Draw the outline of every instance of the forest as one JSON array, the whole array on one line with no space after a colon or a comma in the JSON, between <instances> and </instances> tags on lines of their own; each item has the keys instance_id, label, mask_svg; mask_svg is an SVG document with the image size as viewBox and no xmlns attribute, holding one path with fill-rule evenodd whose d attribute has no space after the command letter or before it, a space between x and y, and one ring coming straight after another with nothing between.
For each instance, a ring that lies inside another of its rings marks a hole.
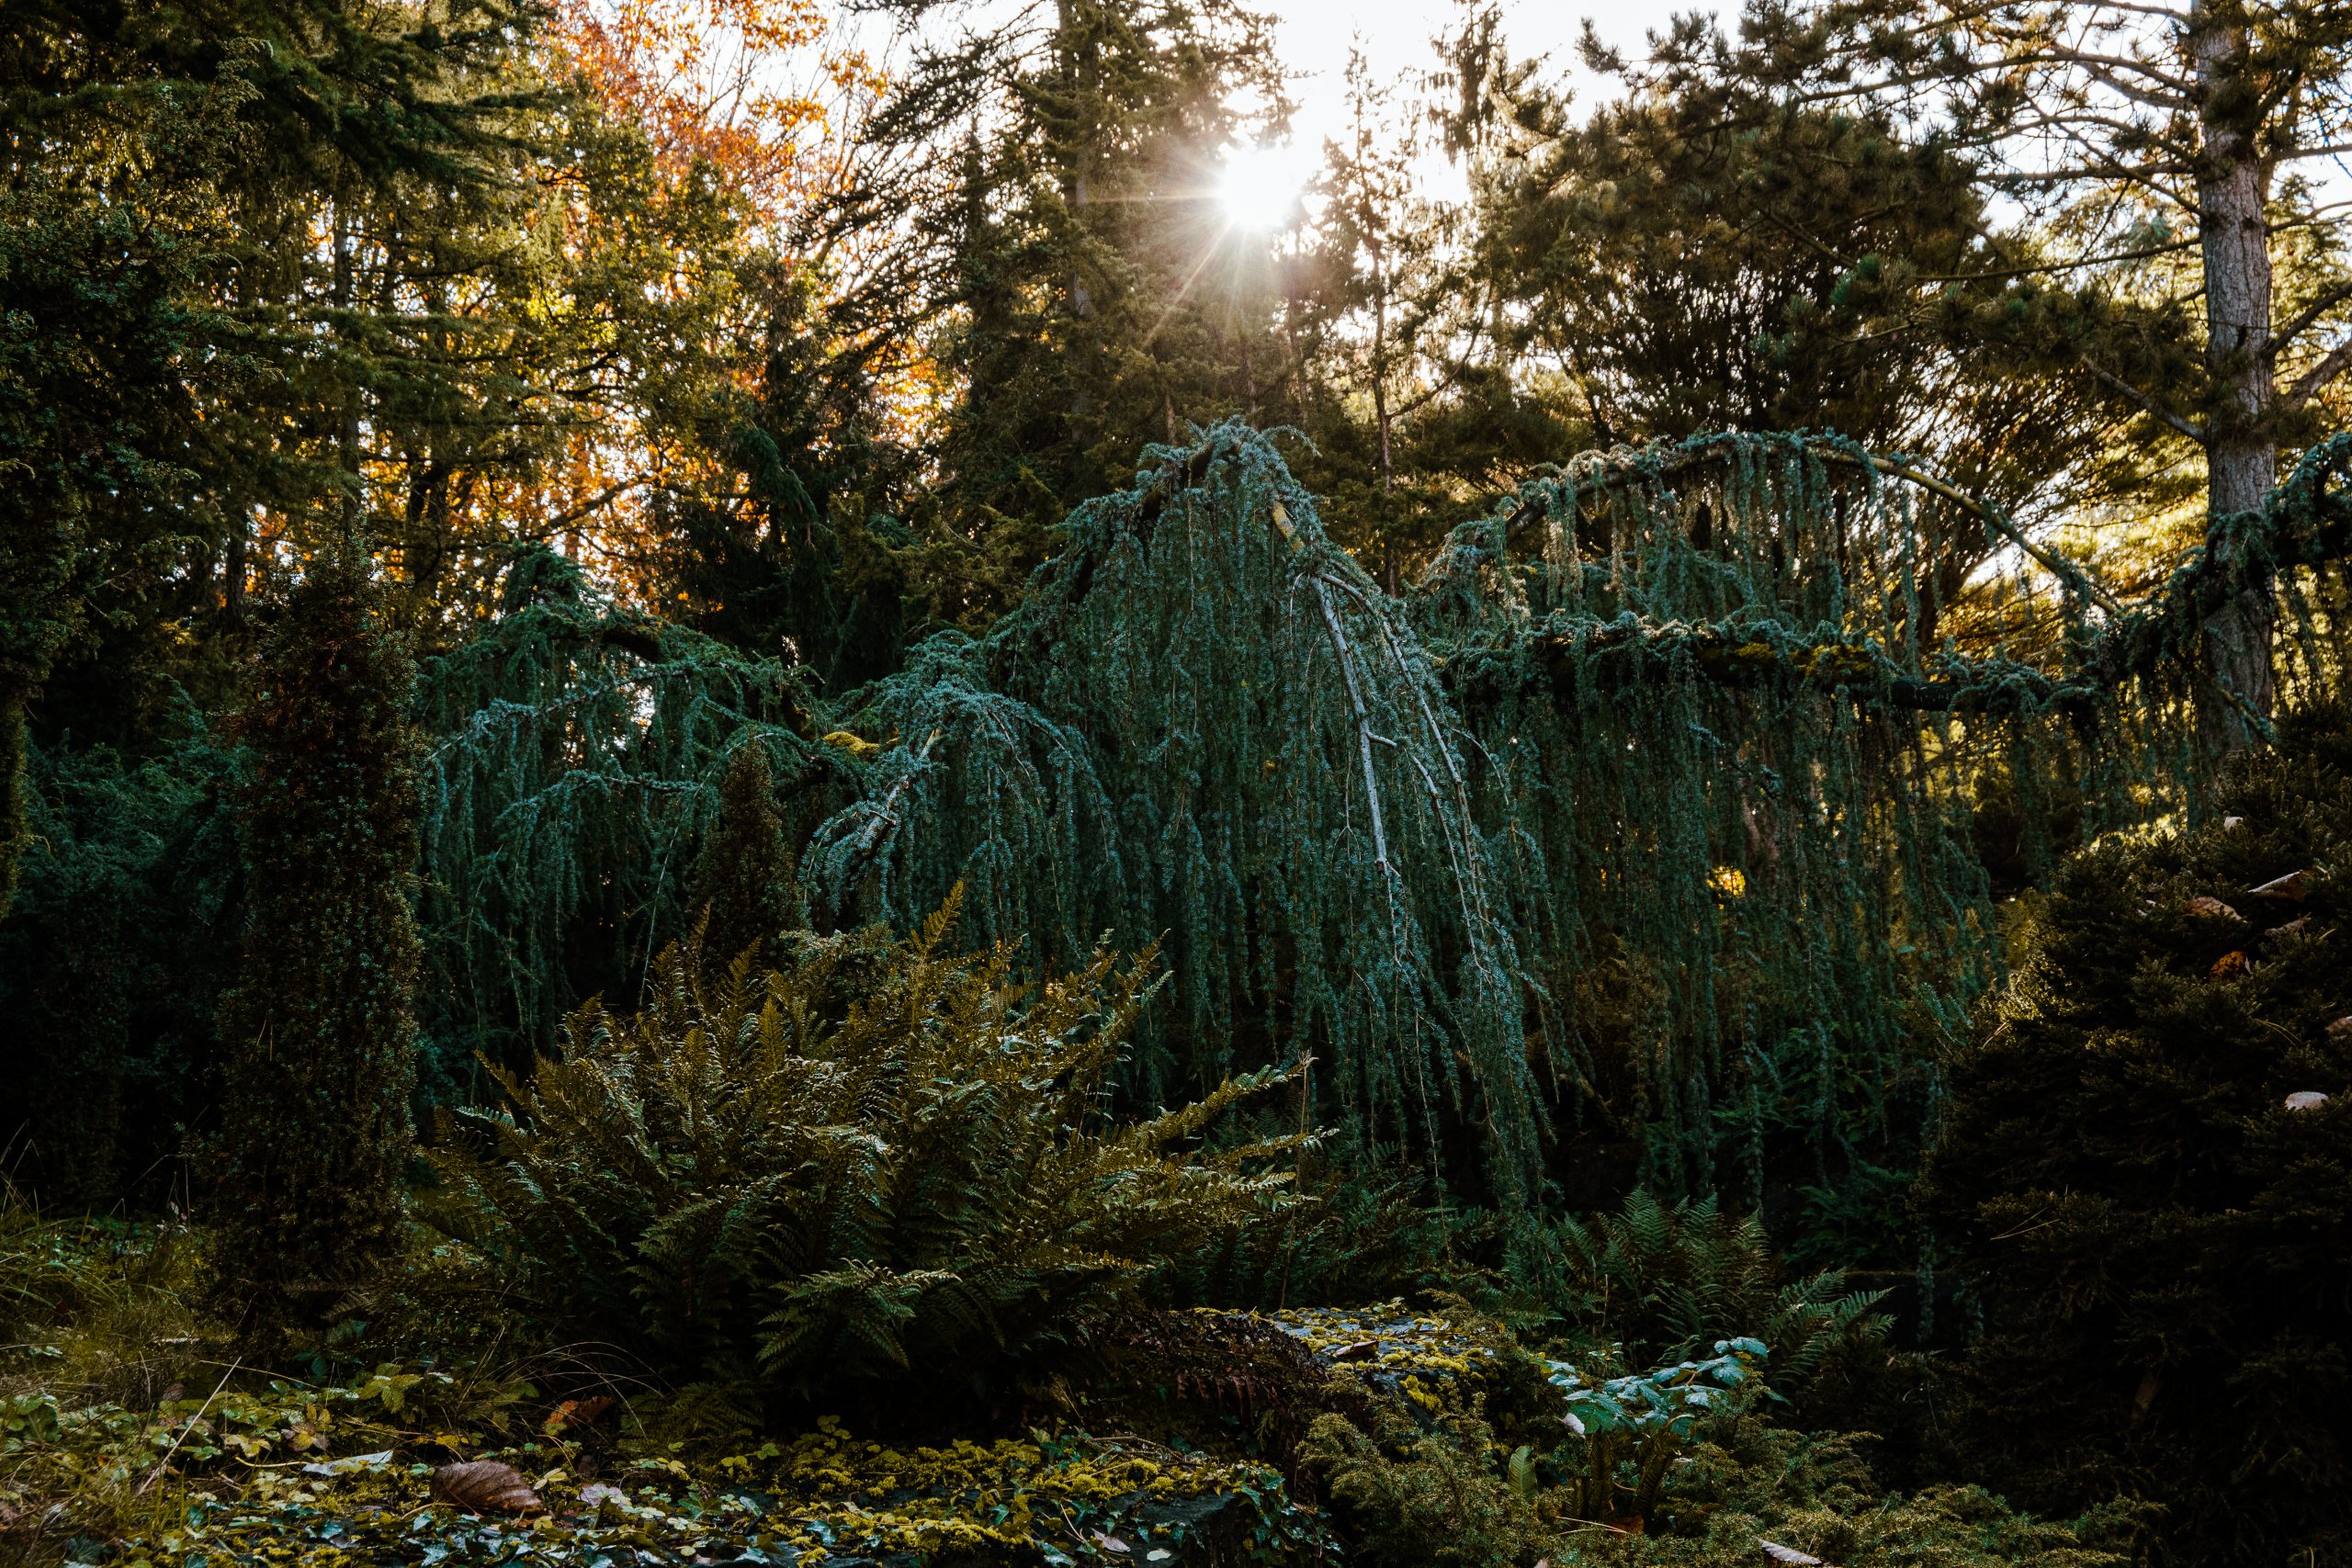
<instances>
[{"instance_id":1,"label":"forest","mask_svg":"<svg viewBox=\"0 0 2352 1568\"><path fill-rule=\"evenodd\" d=\"M0 1560L58 1568L2352 1568L2352 6L2338 0L1758 0L1600 28L1488 0L0 0ZM1341 70L1302 66L1299 28L1357 38Z\"/></svg>"}]
</instances>

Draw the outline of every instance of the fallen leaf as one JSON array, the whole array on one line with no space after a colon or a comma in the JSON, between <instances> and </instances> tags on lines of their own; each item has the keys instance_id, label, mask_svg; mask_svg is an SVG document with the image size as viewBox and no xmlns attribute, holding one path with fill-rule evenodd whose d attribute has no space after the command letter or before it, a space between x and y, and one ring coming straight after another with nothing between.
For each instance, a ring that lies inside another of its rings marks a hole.
<instances>
[{"instance_id":1,"label":"fallen leaf","mask_svg":"<svg viewBox=\"0 0 2352 1568\"><path fill-rule=\"evenodd\" d=\"M2247 890L2250 896L2280 901L2300 902L2306 897L2307 871L2296 870Z\"/></svg>"},{"instance_id":2,"label":"fallen leaf","mask_svg":"<svg viewBox=\"0 0 2352 1568\"><path fill-rule=\"evenodd\" d=\"M544 1511L544 1504L514 1466L499 1461L477 1461L437 1467L432 1475L431 1489L434 1497L470 1512L526 1514Z\"/></svg>"},{"instance_id":3,"label":"fallen leaf","mask_svg":"<svg viewBox=\"0 0 2352 1568\"><path fill-rule=\"evenodd\" d=\"M2201 918L2221 919L2238 923L2245 923L2245 919L2238 911L2220 899L2208 895L2199 895L2188 899L2185 906L2186 913Z\"/></svg>"},{"instance_id":4,"label":"fallen leaf","mask_svg":"<svg viewBox=\"0 0 2352 1568\"><path fill-rule=\"evenodd\" d=\"M599 1395L583 1400L566 1400L557 1406L543 1426L544 1434L553 1439L569 1428L590 1425L613 1405L614 1400L609 1396Z\"/></svg>"},{"instance_id":5,"label":"fallen leaf","mask_svg":"<svg viewBox=\"0 0 2352 1568\"><path fill-rule=\"evenodd\" d=\"M389 1465L393 1458L393 1450L383 1450L378 1452L346 1457L325 1461L310 1463L301 1467L304 1474L325 1476L339 1476L363 1471L379 1470Z\"/></svg>"},{"instance_id":6,"label":"fallen leaf","mask_svg":"<svg viewBox=\"0 0 2352 1568\"><path fill-rule=\"evenodd\" d=\"M2339 1043L2352 1042L2352 1015L2347 1015L2332 1021L2327 1027L2325 1032L2328 1039Z\"/></svg>"},{"instance_id":7,"label":"fallen leaf","mask_svg":"<svg viewBox=\"0 0 2352 1568\"><path fill-rule=\"evenodd\" d=\"M1367 1339L1335 1348L1328 1353L1329 1359L1335 1362L1350 1361L1370 1358L1377 1348L1377 1340Z\"/></svg>"},{"instance_id":8,"label":"fallen leaf","mask_svg":"<svg viewBox=\"0 0 2352 1568\"><path fill-rule=\"evenodd\" d=\"M1789 1565L1792 1568L1822 1568L1823 1559L1759 1537L1757 1542L1770 1559L1777 1562Z\"/></svg>"},{"instance_id":9,"label":"fallen leaf","mask_svg":"<svg viewBox=\"0 0 2352 1568\"><path fill-rule=\"evenodd\" d=\"M2322 1091L2306 1090L2293 1092L2287 1095L2284 1102L2287 1109L2295 1111L2314 1110L2322 1108L2328 1102L2330 1096Z\"/></svg>"},{"instance_id":10,"label":"fallen leaf","mask_svg":"<svg viewBox=\"0 0 2352 1568\"><path fill-rule=\"evenodd\" d=\"M2246 954L2242 951L2231 951L2215 961L2210 971L2211 977L2225 978L2240 976L2248 972L2250 966Z\"/></svg>"}]
</instances>

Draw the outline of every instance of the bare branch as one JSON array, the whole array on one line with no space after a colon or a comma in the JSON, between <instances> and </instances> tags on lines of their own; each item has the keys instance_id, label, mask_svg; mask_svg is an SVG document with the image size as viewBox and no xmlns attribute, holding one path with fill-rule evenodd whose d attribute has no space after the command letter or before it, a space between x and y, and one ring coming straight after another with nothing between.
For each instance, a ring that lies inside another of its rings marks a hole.
<instances>
[{"instance_id":1,"label":"bare branch","mask_svg":"<svg viewBox=\"0 0 2352 1568\"><path fill-rule=\"evenodd\" d=\"M2352 367L2352 339L2337 345L2290 386L2282 400L2290 407L2300 406Z\"/></svg>"},{"instance_id":2,"label":"bare branch","mask_svg":"<svg viewBox=\"0 0 2352 1568\"><path fill-rule=\"evenodd\" d=\"M2270 340L2270 350L2273 355L2312 326L2327 312L2352 297L2352 281L2346 281L2324 291L2287 325L2273 333Z\"/></svg>"},{"instance_id":3,"label":"bare branch","mask_svg":"<svg viewBox=\"0 0 2352 1568\"><path fill-rule=\"evenodd\" d=\"M2083 359L2084 367L2098 381L2127 399L2160 423L2200 446L2208 442L2207 434L2191 423L2156 402L2151 395L2088 360Z\"/></svg>"}]
</instances>

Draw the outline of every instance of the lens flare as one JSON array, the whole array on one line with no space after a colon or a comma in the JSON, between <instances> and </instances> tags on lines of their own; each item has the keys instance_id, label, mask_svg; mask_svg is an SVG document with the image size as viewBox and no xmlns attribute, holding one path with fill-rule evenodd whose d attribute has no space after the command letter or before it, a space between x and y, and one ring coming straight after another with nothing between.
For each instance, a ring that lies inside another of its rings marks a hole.
<instances>
[{"instance_id":1,"label":"lens flare","mask_svg":"<svg viewBox=\"0 0 2352 1568\"><path fill-rule=\"evenodd\" d=\"M1218 197L1228 221L1238 229L1272 233L1295 225L1301 217L1301 197L1306 183L1297 153L1287 145L1270 144L1237 147L1227 152L1218 178Z\"/></svg>"}]
</instances>

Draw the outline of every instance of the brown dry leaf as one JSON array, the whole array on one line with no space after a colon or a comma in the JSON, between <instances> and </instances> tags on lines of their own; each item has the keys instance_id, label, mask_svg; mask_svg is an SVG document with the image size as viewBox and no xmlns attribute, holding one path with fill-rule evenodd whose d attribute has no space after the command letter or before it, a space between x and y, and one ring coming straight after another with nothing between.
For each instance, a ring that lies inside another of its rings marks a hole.
<instances>
[{"instance_id":1,"label":"brown dry leaf","mask_svg":"<svg viewBox=\"0 0 2352 1568\"><path fill-rule=\"evenodd\" d=\"M550 1438L558 1438L564 1431L592 1424L615 1404L611 1396L599 1395L582 1400L567 1400L559 1404L544 1423L543 1431Z\"/></svg>"},{"instance_id":2,"label":"brown dry leaf","mask_svg":"<svg viewBox=\"0 0 2352 1568\"><path fill-rule=\"evenodd\" d=\"M2210 971L2212 977L2219 978L2233 977L2247 973L2250 967L2246 954L2242 951L2231 951L2215 961Z\"/></svg>"},{"instance_id":3,"label":"brown dry leaf","mask_svg":"<svg viewBox=\"0 0 2352 1568\"><path fill-rule=\"evenodd\" d=\"M2300 902L2305 898L2307 890L2307 871L2296 870L2247 890L2250 896L2280 901Z\"/></svg>"},{"instance_id":4,"label":"brown dry leaf","mask_svg":"<svg viewBox=\"0 0 2352 1568\"><path fill-rule=\"evenodd\" d=\"M2199 895L2189 898L2185 906L2186 913L2201 918L2221 919L2238 923L2245 923L2245 919L2238 911L2220 899L2208 895Z\"/></svg>"},{"instance_id":5,"label":"brown dry leaf","mask_svg":"<svg viewBox=\"0 0 2352 1568\"><path fill-rule=\"evenodd\" d=\"M521 1514L542 1512L546 1506L513 1465L498 1461L477 1461L437 1467L432 1477L431 1489L434 1497L471 1512Z\"/></svg>"},{"instance_id":6,"label":"brown dry leaf","mask_svg":"<svg viewBox=\"0 0 2352 1568\"><path fill-rule=\"evenodd\" d=\"M2327 1027L2325 1032L2329 1039L2339 1043L2352 1041L2352 1014L2333 1021Z\"/></svg>"}]
</instances>

